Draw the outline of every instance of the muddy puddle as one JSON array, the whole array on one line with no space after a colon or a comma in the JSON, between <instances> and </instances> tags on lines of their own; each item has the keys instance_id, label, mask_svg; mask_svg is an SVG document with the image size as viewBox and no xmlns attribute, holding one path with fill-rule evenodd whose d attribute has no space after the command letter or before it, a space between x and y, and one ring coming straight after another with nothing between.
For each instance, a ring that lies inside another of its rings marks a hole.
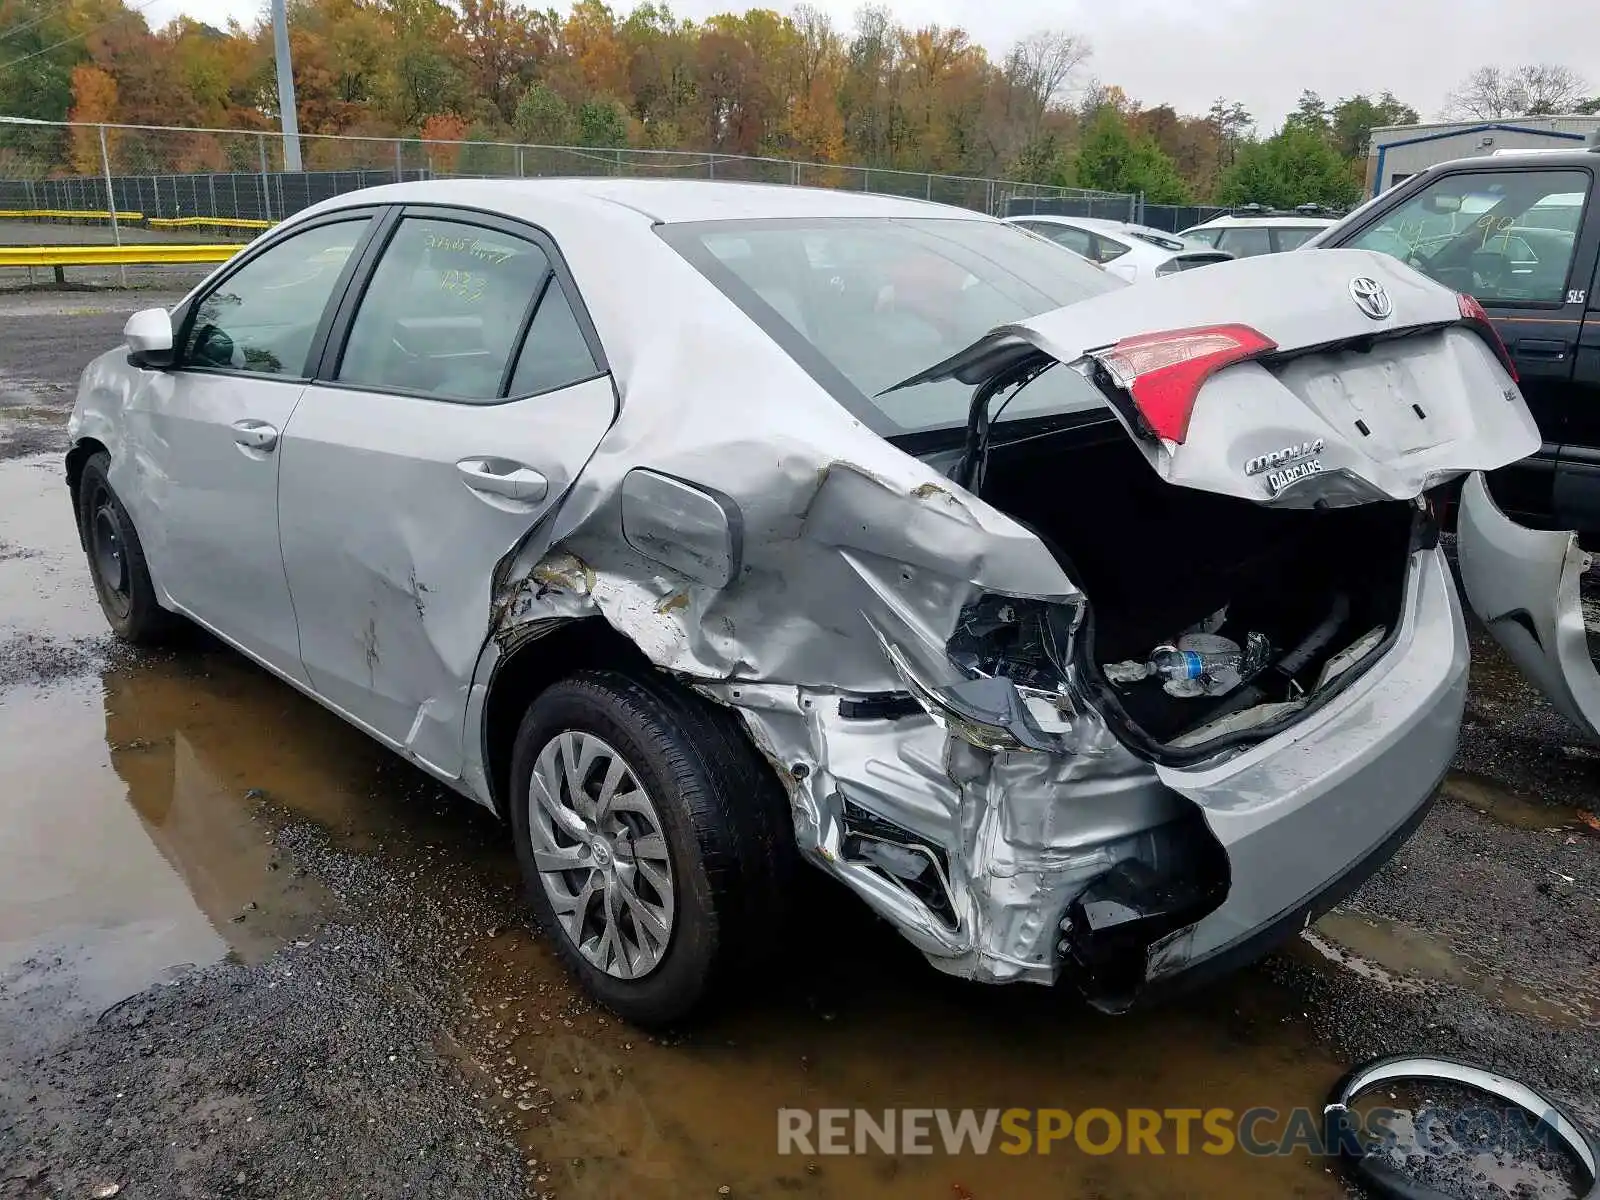
<instances>
[{"instance_id":1,"label":"muddy puddle","mask_svg":"<svg viewBox=\"0 0 1600 1200\"><path fill-rule=\"evenodd\" d=\"M721 1015L675 1039L649 1038L586 1004L545 946L522 925L513 860L494 822L269 675L201 635L164 653L132 655L109 646L82 567L56 461L28 458L0 463L0 615L0 659L22 659L0 681L0 984L49 999L34 1011L91 1015L142 989L229 957L257 963L333 921L405 925L408 913L444 913L448 936L418 949L414 969L455 1000L426 1039L460 1067L475 1092L522 1147L535 1189L568 1198L805 1195L823 1197L1344 1196L1335 1178L1306 1153L1259 1156L1178 1152L1170 1119L1155 1153L1091 1152L1068 1138L1048 1153L1002 1154L1016 1140L998 1133L989 1153L930 1154L779 1152L779 1110L863 1110L879 1123L885 1110L1102 1109L1124 1121L1129 1110L1315 1108L1342 1069L1283 988L1256 969L1154 1011L1107 1019L1042 989L985 989L942 978L848 897L820 898L780 969ZM1319 927L1343 967L1484 989L1507 1007L1559 1022L1575 1018L1397 927L1336 914ZM286 849L303 827L371 880L354 900ZM1524 829L1564 824L1563 810L1521 807L1475 783L1456 798ZM1268 1139L1283 1123L1268 1118L1257 1129Z\"/></svg>"},{"instance_id":2,"label":"muddy puddle","mask_svg":"<svg viewBox=\"0 0 1600 1200\"><path fill-rule=\"evenodd\" d=\"M1451 772L1439 787L1441 799L1461 804L1498 823L1517 829L1557 832L1600 832L1587 820L1584 812L1572 806L1551 802L1513 790L1485 777L1464 772Z\"/></svg>"},{"instance_id":3,"label":"muddy puddle","mask_svg":"<svg viewBox=\"0 0 1600 1200\"><path fill-rule=\"evenodd\" d=\"M1338 910L1321 918L1306 939L1321 956L1383 985L1414 989L1427 982L1449 983L1485 997L1507 1010L1560 1024L1600 1020L1600 993L1568 991L1558 998L1546 995L1491 969L1454 949L1445 939L1397 921Z\"/></svg>"}]
</instances>

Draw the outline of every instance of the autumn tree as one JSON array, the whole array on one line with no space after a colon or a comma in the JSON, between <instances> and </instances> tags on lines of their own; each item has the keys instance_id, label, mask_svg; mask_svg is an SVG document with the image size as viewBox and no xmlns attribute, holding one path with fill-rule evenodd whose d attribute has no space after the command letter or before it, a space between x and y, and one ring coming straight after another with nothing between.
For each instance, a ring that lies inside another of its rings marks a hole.
<instances>
[{"instance_id":1,"label":"autumn tree","mask_svg":"<svg viewBox=\"0 0 1600 1200\"><path fill-rule=\"evenodd\" d=\"M792 11L790 19L794 32L794 91L786 125L787 140L798 157L814 161L833 162L842 160L846 151L844 118L839 105L839 93L843 84L844 45L827 15L811 5L801 4Z\"/></svg>"},{"instance_id":2,"label":"autumn tree","mask_svg":"<svg viewBox=\"0 0 1600 1200\"><path fill-rule=\"evenodd\" d=\"M115 113L117 98L117 84L110 74L95 66L80 64L71 70L72 107L68 114L69 121L86 123L103 123L111 121ZM104 169L98 131L92 128L74 128L71 132L71 162L75 171L82 175L99 175Z\"/></svg>"},{"instance_id":3,"label":"autumn tree","mask_svg":"<svg viewBox=\"0 0 1600 1200\"><path fill-rule=\"evenodd\" d=\"M459 0L461 13L459 26L467 79L472 95L500 122L510 122L538 64L550 54L551 40L543 22L536 21L527 8L510 0Z\"/></svg>"},{"instance_id":4,"label":"autumn tree","mask_svg":"<svg viewBox=\"0 0 1600 1200\"><path fill-rule=\"evenodd\" d=\"M644 3L634 9L623 24L620 33L628 63L628 89L632 96L632 113L641 130L643 143L654 148L676 148L686 145L693 124L698 92L696 46L698 30L674 17L664 5Z\"/></svg>"},{"instance_id":5,"label":"autumn tree","mask_svg":"<svg viewBox=\"0 0 1600 1200\"><path fill-rule=\"evenodd\" d=\"M446 173L455 171L460 160L462 148L460 144L466 137L468 130L467 122L456 113L441 113L428 116L422 123L420 132L424 145L424 150L430 169Z\"/></svg>"}]
</instances>

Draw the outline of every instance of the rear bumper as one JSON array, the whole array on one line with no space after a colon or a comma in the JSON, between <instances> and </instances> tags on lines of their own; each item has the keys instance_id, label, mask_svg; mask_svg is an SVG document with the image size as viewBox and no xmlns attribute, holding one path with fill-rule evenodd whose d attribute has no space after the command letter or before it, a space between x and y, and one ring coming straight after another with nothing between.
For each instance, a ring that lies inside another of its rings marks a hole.
<instances>
[{"instance_id":1,"label":"rear bumper","mask_svg":"<svg viewBox=\"0 0 1600 1200\"><path fill-rule=\"evenodd\" d=\"M1210 974L1260 955L1329 908L1386 861L1418 823L1439 780L1454 756L1465 699L1469 652L1460 606L1443 554L1435 549L1414 554L1401 629L1385 660L1309 720L1213 768L1160 770L1163 783L1196 802L1229 858L1231 883L1228 896L1216 911L1150 947L1146 964L1147 986L1166 986L1191 973Z\"/></svg>"},{"instance_id":2,"label":"rear bumper","mask_svg":"<svg viewBox=\"0 0 1600 1200\"><path fill-rule=\"evenodd\" d=\"M1324 888L1261 928L1198 959L1192 959L1177 971L1168 973L1147 984L1139 998L1141 1004L1158 1003L1203 986L1256 961L1288 941L1342 901L1390 860L1426 817L1434 798L1431 790L1423 802L1397 829L1339 876L1329 881Z\"/></svg>"}]
</instances>

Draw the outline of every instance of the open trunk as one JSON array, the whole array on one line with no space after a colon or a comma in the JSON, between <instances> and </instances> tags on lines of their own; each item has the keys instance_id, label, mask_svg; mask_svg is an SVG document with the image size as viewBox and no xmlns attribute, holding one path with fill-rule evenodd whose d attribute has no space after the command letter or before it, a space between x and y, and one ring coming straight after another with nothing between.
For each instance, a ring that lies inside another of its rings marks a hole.
<instances>
[{"instance_id":1,"label":"open trunk","mask_svg":"<svg viewBox=\"0 0 1600 1200\"><path fill-rule=\"evenodd\" d=\"M1414 502L1393 500L1329 509L1275 509L1237 498L1170 486L1151 470L1123 429L1109 418L1105 423L993 449L982 496L1038 533L1089 598L1091 619L1079 637L1079 661L1102 706L1122 715L1134 735L1171 758L1190 746L1288 718L1376 657L1398 624L1410 552L1432 522ZM1173 696L1158 677L1111 683L1104 673L1105 664L1146 661L1155 650L1220 613L1205 627L1244 648L1251 633L1262 635L1270 648L1265 668L1221 695Z\"/></svg>"},{"instance_id":2,"label":"open trunk","mask_svg":"<svg viewBox=\"0 0 1600 1200\"><path fill-rule=\"evenodd\" d=\"M1492 469L1532 452L1540 439L1516 388L1505 351L1477 304L1380 255L1339 249L1241 260L1074 304L998 330L900 386L953 378L975 386L972 417L955 479L1038 532L1088 599L1086 624L1072 641L1072 656L1095 705L1147 756L1174 767L1273 732L1309 713L1380 658L1400 623L1411 552L1436 537L1425 495L1469 471ZM1051 375L1078 427L1006 439L989 435L988 414L1026 391L1040 374ZM1201 668L1207 637L1212 651L1251 650L1245 663ZM1181 677L1150 674L1154 665Z\"/></svg>"}]
</instances>

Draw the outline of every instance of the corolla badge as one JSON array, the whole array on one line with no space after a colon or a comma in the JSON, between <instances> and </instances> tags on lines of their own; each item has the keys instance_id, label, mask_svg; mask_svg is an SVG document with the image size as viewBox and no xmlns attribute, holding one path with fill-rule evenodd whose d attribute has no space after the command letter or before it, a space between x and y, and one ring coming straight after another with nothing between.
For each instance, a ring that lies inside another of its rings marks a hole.
<instances>
[{"instance_id":1,"label":"corolla badge","mask_svg":"<svg viewBox=\"0 0 1600 1200\"><path fill-rule=\"evenodd\" d=\"M1368 317L1375 320L1383 320L1393 313L1393 304L1385 288L1377 281L1369 277L1355 277L1350 281L1349 288L1351 295L1360 310Z\"/></svg>"},{"instance_id":2,"label":"corolla badge","mask_svg":"<svg viewBox=\"0 0 1600 1200\"><path fill-rule=\"evenodd\" d=\"M1251 458L1245 464L1244 471L1247 476L1252 476L1281 467L1291 462L1321 454L1325 447L1325 439L1318 438L1283 448Z\"/></svg>"},{"instance_id":3,"label":"corolla badge","mask_svg":"<svg viewBox=\"0 0 1600 1200\"><path fill-rule=\"evenodd\" d=\"M1325 439L1316 438L1251 458L1245 463L1244 471L1247 476L1265 475L1264 483L1269 496L1276 497L1289 485L1322 472L1323 466L1320 455L1325 448Z\"/></svg>"}]
</instances>

